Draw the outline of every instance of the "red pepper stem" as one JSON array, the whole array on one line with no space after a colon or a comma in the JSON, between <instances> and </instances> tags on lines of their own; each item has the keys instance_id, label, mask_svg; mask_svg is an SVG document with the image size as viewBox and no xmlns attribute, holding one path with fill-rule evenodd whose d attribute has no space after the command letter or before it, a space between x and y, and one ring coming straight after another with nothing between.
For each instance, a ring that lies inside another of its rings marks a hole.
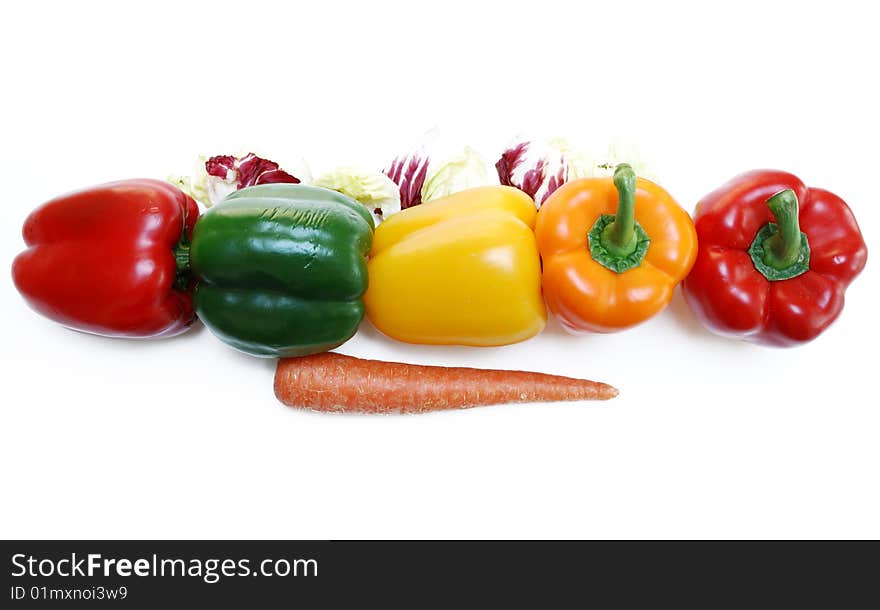
<instances>
[{"instance_id":1,"label":"red pepper stem","mask_svg":"<svg viewBox=\"0 0 880 610\"><path fill-rule=\"evenodd\" d=\"M798 198L792 189L786 189L770 197L766 203L775 218L778 230L764 241L764 261L767 265L776 269L786 269L798 261L801 249L801 234L799 222Z\"/></svg>"},{"instance_id":2,"label":"red pepper stem","mask_svg":"<svg viewBox=\"0 0 880 610\"><path fill-rule=\"evenodd\" d=\"M635 229L634 207L635 203L636 177L634 170L629 164L620 164L616 167L613 177L613 181L618 193L618 208L614 219L604 230L601 237L601 244L613 257L624 257L633 253L637 247L637 240Z\"/></svg>"}]
</instances>

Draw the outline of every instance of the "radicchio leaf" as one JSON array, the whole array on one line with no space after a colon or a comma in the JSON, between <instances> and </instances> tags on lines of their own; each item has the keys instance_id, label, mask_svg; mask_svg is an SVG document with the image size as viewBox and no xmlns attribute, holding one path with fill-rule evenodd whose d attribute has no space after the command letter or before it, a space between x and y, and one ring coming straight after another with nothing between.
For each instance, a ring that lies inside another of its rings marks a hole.
<instances>
[{"instance_id":1,"label":"radicchio leaf","mask_svg":"<svg viewBox=\"0 0 880 610\"><path fill-rule=\"evenodd\" d=\"M275 162L259 157L253 153L249 153L242 157L236 157L232 155L219 155L208 158L204 164L206 175L202 176L199 187L205 194L205 204L209 206L216 204L230 193L243 188L260 184L281 183L301 183L300 179L280 169L279 165Z\"/></svg>"},{"instance_id":2,"label":"radicchio leaf","mask_svg":"<svg viewBox=\"0 0 880 610\"><path fill-rule=\"evenodd\" d=\"M525 152L528 147L528 142L523 142L515 145L504 151L500 159L496 162L495 167L499 177L500 183L505 186L515 186L511 180L514 170L522 163Z\"/></svg>"},{"instance_id":3,"label":"radicchio leaf","mask_svg":"<svg viewBox=\"0 0 880 610\"><path fill-rule=\"evenodd\" d=\"M508 148L495 165L501 184L518 188L533 198L539 207L552 193L569 179L569 166L565 152L548 145L541 151L531 141L522 141Z\"/></svg>"},{"instance_id":4,"label":"radicchio leaf","mask_svg":"<svg viewBox=\"0 0 880 610\"><path fill-rule=\"evenodd\" d=\"M618 163L629 163L641 177L651 178L650 164L646 162L635 143L621 138L615 138L608 144L607 149L586 153L581 149L573 147L566 139L557 138L548 140L520 140L506 149L495 165L501 184L517 188L528 194L539 208L552 193L566 182L582 178L611 176Z\"/></svg>"},{"instance_id":5,"label":"radicchio leaf","mask_svg":"<svg viewBox=\"0 0 880 610\"><path fill-rule=\"evenodd\" d=\"M204 164L208 175L220 178L228 182L235 181L237 189L260 184L279 183L301 183L299 179L283 171L277 163L269 160L258 157L253 153L249 153L240 159L230 155L220 155L209 158Z\"/></svg>"},{"instance_id":6,"label":"radicchio leaf","mask_svg":"<svg viewBox=\"0 0 880 610\"><path fill-rule=\"evenodd\" d=\"M208 207L220 202L232 192L247 187L261 184L280 183L290 183L294 184L311 181L311 174L305 161L301 160L295 166L296 176L281 169L278 163L259 157L252 152L240 157L233 155L219 155L208 157L200 156L191 176L169 176L168 180L199 202Z\"/></svg>"},{"instance_id":7,"label":"radicchio leaf","mask_svg":"<svg viewBox=\"0 0 880 610\"><path fill-rule=\"evenodd\" d=\"M407 156L395 158L383 173L398 185L400 194L400 210L422 204L422 189L426 178L429 161L428 157L420 152L415 152Z\"/></svg>"}]
</instances>

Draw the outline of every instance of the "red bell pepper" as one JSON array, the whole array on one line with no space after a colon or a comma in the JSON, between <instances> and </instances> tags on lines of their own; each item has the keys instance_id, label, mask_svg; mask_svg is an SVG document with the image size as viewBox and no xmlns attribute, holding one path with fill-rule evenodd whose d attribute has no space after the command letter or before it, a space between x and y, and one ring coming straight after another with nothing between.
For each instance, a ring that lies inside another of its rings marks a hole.
<instances>
[{"instance_id":1,"label":"red bell pepper","mask_svg":"<svg viewBox=\"0 0 880 610\"><path fill-rule=\"evenodd\" d=\"M33 309L45 316L73 329L111 337L146 338L177 335L194 322L189 269L188 242L199 213L197 202L173 186L159 180L135 179L106 184L68 194L49 201L31 213L24 224L23 236L28 247L13 261L13 277L16 287Z\"/></svg>"},{"instance_id":2,"label":"red bell pepper","mask_svg":"<svg viewBox=\"0 0 880 610\"><path fill-rule=\"evenodd\" d=\"M855 218L844 201L828 191L806 187L796 176L780 171L756 170L738 176L705 197L696 205L695 220L699 249L695 265L683 284L685 298L692 309L705 325L716 333L767 345L792 346L812 340L824 331L839 315L844 305L844 290L866 265L867 249Z\"/></svg>"}]
</instances>

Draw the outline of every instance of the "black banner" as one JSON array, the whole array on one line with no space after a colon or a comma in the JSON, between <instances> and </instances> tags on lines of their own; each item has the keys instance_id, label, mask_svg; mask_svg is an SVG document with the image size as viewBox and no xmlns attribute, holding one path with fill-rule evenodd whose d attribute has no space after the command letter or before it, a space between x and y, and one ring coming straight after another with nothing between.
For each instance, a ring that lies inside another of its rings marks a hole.
<instances>
[{"instance_id":1,"label":"black banner","mask_svg":"<svg viewBox=\"0 0 880 610\"><path fill-rule=\"evenodd\" d=\"M709 608L721 601L755 605L775 604L786 606L796 599L830 603L829 607L859 607L878 596L867 589L877 576L878 561L865 542L860 552L844 554L829 543L769 543L495 542L135 541L15 541L2 543L3 571L2 608L53 607L204 607L208 604L245 608L295 603L304 608L374 605L398 601L414 608L441 602L469 607L478 602L496 605L502 601L533 601L536 608L556 608L602 601L601 607L629 607L650 600L655 604L695 602Z\"/></svg>"}]
</instances>

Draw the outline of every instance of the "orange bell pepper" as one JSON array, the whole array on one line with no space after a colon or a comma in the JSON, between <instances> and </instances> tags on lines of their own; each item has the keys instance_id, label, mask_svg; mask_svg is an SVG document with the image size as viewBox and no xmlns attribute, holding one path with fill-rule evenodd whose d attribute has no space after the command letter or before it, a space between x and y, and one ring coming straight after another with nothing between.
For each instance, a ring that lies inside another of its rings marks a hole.
<instances>
[{"instance_id":1,"label":"orange bell pepper","mask_svg":"<svg viewBox=\"0 0 880 610\"><path fill-rule=\"evenodd\" d=\"M626 329L646 320L661 311L670 301L674 288L688 273L693 265L697 250L697 238L692 219L663 188L647 180L637 177L629 165L623 164L616 167L613 178L588 178L570 181L555 191L545 202L539 211L536 222L537 245L543 261L542 287L548 307L570 331L610 332Z\"/></svg>"}]
</instances>

